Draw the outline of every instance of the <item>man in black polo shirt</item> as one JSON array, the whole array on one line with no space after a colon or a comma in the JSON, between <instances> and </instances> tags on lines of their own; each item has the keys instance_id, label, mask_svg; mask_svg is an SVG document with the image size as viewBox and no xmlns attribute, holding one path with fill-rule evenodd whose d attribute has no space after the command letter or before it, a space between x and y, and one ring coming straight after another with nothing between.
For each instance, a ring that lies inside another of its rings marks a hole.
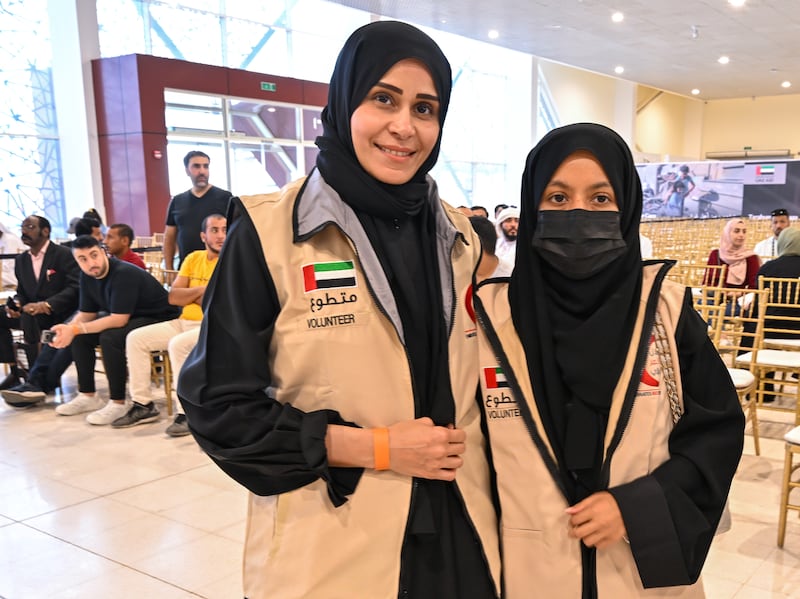
<instances>
[{"instance_id":1,"label":"man in black polo shirt","mask_svg":"<svg viewBox=\"0 0 800 599\"><path fill-rule=\"evenodd\" d=\"M169 304L167 290L147 272L131 264L108 257L98 241L90 236L80 236L73 242L72 253L81 270L79 310L69 323L54 326L55 337L50 344L57 348L71 346L78 377L79 394L71 401L56 407L56 413L67 416L88 412L87 423L99 425L109 424L127 412L125 403L126 369L125 340L128 332L139 327L177 318L181 308ZM106 402L96 394L94 376L96 358L95 349L97 345L101 347L106 376L108 380L110 400ZM158 419L158 412L155 408L151 420Z\"/></svg>"},{"instance_id":2,"label":"man in black polo shirt","mask_svg":"<svg viewBox=\"0 0 800 599\"><path fill-rule=\"evenodd\" d=\"M173 197L168 207L163 247L164 264L166 269L173 269L176 246L178 250L181 264L187 255L196 250L204 250L205 248L196 231L202 230L203 219L213 214L227 215L227 206L232 193L209 184L209 169L210 159L208 155L199 151L191 151L183 158L186 171L192 182L192 188Z\"/></svg>"}]
</instances>

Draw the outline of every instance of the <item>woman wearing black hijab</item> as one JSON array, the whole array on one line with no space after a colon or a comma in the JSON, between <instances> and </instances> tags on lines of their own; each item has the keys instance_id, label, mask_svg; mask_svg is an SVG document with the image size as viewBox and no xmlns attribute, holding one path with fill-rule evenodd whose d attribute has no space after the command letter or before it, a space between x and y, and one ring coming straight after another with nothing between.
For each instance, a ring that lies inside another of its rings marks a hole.
<instances>
[{"instance_id":1,"label":"woman wearing black hijab","mask_svg":"<svg viewBox=\"0 0 800 599\"><path fill-rule=\"evenodd\" d=\"M398 22L376 22L356 30L341 51L331 80L316 170L278 193L234 199L226 244L204 298L206 311L198 344L182 371L177 390L197 442L224 471L251 491L245 554L244 583L246 597L317 598L345 597L496 598L499 593L499 556L496 521L479 407L475 402L477 341L466 302L481 249L466 218L440 201L435 183L427 174L436 161L451 88L450 65L434 41L414 27Z\"/></svg>"},{"instance_id":2,"label":"woman wearing black hijab","mask_svg":"<svg viewBox=\"0 0 800 599\"><path fill-rule=\"evenodd\" d=\"M505 587L508 599L523 597L596 598L703 596L699 575L725 503L727 493L742 450L744 418L728 373L707 336L706 326L693 309L689 291L663 279L671 263L641 262L638 230L642 204L641 185L625 141L607 127L579 123L551 131L529 154L523 176L521 212L515 269L509 280L481 285L476 294L476 309L482 326L481 347L482 389L501 505Z\"/></svg>"}]
</instances>

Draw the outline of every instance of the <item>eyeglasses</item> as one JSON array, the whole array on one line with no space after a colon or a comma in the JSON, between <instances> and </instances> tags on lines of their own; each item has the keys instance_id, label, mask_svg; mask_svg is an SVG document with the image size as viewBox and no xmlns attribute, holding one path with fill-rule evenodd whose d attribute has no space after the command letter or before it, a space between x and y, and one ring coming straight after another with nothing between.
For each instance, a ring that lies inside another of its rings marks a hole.
<instances>
[{"instance_id":1,"label":"eyeglasses","mask_svg":"<svg viewBox=\"0 0 800 599\"><path fill-rule=\"evenodd\" d=\"M788 209L781 208L780 209L776 209L771 212L771 216L773 217L778 216L788 216L789 214L787 210Z\"/></svg>"}]
</instances>

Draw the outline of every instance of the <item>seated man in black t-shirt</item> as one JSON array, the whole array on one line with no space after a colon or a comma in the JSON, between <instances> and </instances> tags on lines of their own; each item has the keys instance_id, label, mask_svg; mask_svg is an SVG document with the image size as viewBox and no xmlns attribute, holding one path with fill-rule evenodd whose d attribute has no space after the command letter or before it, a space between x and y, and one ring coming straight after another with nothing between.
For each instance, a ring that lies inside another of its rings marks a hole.
<instances>
[{"instance_id":1,"label":"seated man in black t-shirt","mask_svg":"<svg viewBox=\"0 0 800 599\"><path fill-rule=\"evenodd\" d=\"M127 412L125 403L126 371L125 340L128 332L139 327L177 318L181 308L169 304L167 290L150 274L133 265L108 257L98 241L90 236L80 236L73 242L72 253L81 270L79 309L75 317L68 323L54 326L55 337L50 344L57 348L71 346L78 377L79 394L71 401L56 407L57 414L68 415L91 412L86 418L89 423L99 425L109 424ZM102 400L95 392L94 370L96 359L95 348L99 345L102 350L102 356L109 387L109 401ZM152 421L158 418L158 412L153 405ZM100 312L108 314L97 317Z\"/></svg>"}]
</instances>

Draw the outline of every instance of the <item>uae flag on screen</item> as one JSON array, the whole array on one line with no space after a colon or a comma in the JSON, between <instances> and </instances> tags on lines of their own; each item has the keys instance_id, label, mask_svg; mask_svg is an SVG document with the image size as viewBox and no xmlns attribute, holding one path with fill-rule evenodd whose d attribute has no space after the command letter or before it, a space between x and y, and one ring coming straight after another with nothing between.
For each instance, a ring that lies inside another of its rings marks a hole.
<instances>
[{"instance_id":1,"label":"uae flag on screen","mask_svg":"<svg viewBox=\"0 0 800 599\"><path fill-rule=\"evenodd\" d=\"M342 261L338 262L329 262L308 264L302 267L303 273L305 292L315 291L313 290L352 287L356 286L355 270L353 261Z\"/></svg>"},{"instance_id":2,"label":"uae flag on screen","mask_svg":"<svg viewBox=\"0 0 800 599\"><path fill-rule=\"evenodd\" d=\"M509 387L509 385L501 367L486 367L484 370L486 389L505 388Z\"/></svg>"},{"instance_id":3,"label":"uae flag on screen","mask_svg":"<svg viewBox=\"0 0 800 599\"><path fill-rule=\"evenodd\" d=\"M775 174L775 165L756 165L756 176L771 176Z\"/></svg>"}]
</instances>

